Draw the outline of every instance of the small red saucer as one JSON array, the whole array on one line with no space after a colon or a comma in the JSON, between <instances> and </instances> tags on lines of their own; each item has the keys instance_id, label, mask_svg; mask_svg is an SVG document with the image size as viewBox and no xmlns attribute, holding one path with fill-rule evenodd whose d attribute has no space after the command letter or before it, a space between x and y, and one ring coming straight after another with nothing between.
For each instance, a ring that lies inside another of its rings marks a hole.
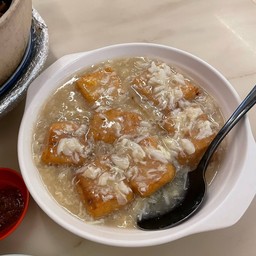
<instances>
[{"instance_id":1,"label":"small red saucer","mask_svg":"<svg viewBox=\"0 0 256 256\"><path fill-rule=\"evenodd\" d=\"M7 168L0 168L0 228L0 240L4 239L14 231L19 225L22 221L27 211L29 202L29 192L26 186L20 173L14 170Z\"/></svg>"}]
</instances>

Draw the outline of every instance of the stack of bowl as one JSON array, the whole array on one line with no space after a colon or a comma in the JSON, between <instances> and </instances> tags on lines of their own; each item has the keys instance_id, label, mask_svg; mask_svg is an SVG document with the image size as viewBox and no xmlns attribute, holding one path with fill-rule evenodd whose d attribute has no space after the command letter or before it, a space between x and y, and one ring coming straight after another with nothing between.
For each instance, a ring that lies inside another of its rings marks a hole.
<instances>
[{"instance_id":1,"label":"stack of bowl","mask_svg":"<svg viewBox=\"0 0 256 256\"><path fill-rule=\"evenodd\" d=\"M30 40L30 35L32 16L32 0L1 0L0 19L0 54L1 58L0 67L0 96L10 88L18 78L18 73L19 75L24 67L25 58L27 59Z\"/></svg>"}]
</instances>

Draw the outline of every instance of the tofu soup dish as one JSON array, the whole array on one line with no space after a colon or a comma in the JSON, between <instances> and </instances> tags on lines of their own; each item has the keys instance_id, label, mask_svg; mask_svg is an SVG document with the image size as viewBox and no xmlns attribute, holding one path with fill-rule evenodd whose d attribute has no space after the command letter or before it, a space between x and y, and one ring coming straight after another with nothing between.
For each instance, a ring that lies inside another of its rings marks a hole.
<instances>
[{"instance_id":1,"label":"tofu soup dish","mask_svg":"<svg viewBox=\"0 0 256 256\"><path fill-rule=\"evenodd\" d=\"M38 117L34 128L32 149L35 163L39 171L44 184L51 195L58 203L73 215L87 223L125 228L136 228L136 220L143 215L157 214L166 212L180 202L185 195L187 186L187 173L195 168L207 147L223 124L223 119L221 112L214 99L201 87L181 70L159 60L140 57L109 60L92 66L75 75L59 87L46 102ZM224 149L222 145L214 156L207 171L207 181L209 185L216 175Z\"/></svg>"}]
</instances>

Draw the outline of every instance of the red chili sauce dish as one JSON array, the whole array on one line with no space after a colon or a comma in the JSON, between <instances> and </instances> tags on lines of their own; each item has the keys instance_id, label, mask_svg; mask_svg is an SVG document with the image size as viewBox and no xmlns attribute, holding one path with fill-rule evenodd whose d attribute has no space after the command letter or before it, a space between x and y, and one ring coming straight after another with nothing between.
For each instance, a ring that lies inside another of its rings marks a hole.
<instances>
[{"instance_id":1,"label":"red chili sauce dish","mask_svg":"<svg viewBox=\"0 0 256 256\"><path fill-rule=\"evenodd\" d=\"M19 225L23 219L27 210L28 206L29 198L29 193L26 187L21 175L17 172L11 169L7 168L0 168L0 240L5 238L13 232Z\"/></svg>"}]
</instances>

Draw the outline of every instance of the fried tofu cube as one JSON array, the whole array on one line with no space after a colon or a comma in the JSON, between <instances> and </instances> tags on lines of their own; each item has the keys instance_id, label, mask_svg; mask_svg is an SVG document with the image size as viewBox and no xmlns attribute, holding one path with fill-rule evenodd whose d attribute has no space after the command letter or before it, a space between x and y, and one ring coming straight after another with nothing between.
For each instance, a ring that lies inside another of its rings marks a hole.
<instances>
[{"instance_id":1,"label":"fried tofu cube","mask_svg":"<svg viewBox=\"0 0 256 256\"><path fill-rule=\"evenodd\" d=\"M146 98L149 102L153 103L154 106L156 106L159 104L159 100L155 97L154 98L153 87L147 84L147 80L142 76L141 77L135 78L132 84L132 88L136 93L137 94L141 97Z\"/></svg>"},{"instance_id":2,"label":"fried tofu cube","mask_svg":"<svg viewBox=\"0 0 256 256\"><path fill-rule=\"evenodd\" d=\"M83 168L84 172L78 174L76 184L78 192L83 202L88 213L94 218L100 218L110 214L115 211L122 208L133 200L134 196L133 192L129 186L125 177L120 178L115 173L111 173L110 167L106 165L101 161L97 161L93 164Z\"/></svg>"},{"instance_id":3,"label":"fried tofu cube","mask_svg":"<svg viewBox=\"0 0 256 256\"><path fill-rule=\"evenodd\" d=\"M151 64L143 71L133 80L131 87L139 97L136 97L140 100L147 103L155 108L159 111L166 117L174 110L179 107L179 103L184 100L191 101L199 94L199 88L193 84L190 80L186 79L183 75L176 72L169 66L164 63L158 63L154 61L148 64ZM167 128L162 128L169 130L170 126L166 124Z\"/></svg>"},{"instance_id":4,"label":"fried tofu cube","mask_svg":"<svg viewBox=\"0 0 256 256\"><path fill-rule=\"evenodd\" d=\"M168 132L168 134L173 134L177 132L183 137L182 133L187 132L184 133L188 133L188 137L193 136L191 137L196 136L198 132L199 132L197 128L195 128L199 122L203 121L207 121L208 119L207 115L203 113L203 110L199 107L188 107L182 109L178 108L174 111L173 111L167 116L163 116L163 120L159 123L159 126ZM190 131L191 127L195 130L194 131Z\"/></svg>"},{"instance_id":5,"label":"fried tofu cube","mask_svg":"<svg viewBox=\"0 0 256 256\"><path fill-rule=\"evenodd\" d=\"M168 132L168 134L173 134L175 131L175 124L174 120L170 117L164 117L159 124L161 128L162 128Z\"/></svg>"},{"instance_id":6,"label":"fried tofu cube","mask_svg":"<svg viewBox=\"0 0 256 256\"><path fill-rule=\"evenodd\" d=\"M179 163L183 165L187 165L193 168L195 168L198 164L204 153L216 134L216 131L212 129L211 124L206 114L200 114L195 120L195 122L192 129L188 131L187 136L186 134L183 140L183 146L184 150L179 153L178 158ZM191 148L187 151L186 148Z\"/></svg>"},{"instance_id":7,"label":"fried tofu cube","mask_svg":"<svg viewBox=\"0 0 256 256\"><path fill-rule=\"evenodd\" d=\"M145 164L141 163L137 164L133 169L135 174L134 175L129 181L130 186L134 192L142 197L147 197L151 195L157 191L159 189L165 185L173 180L175 176L175 169L173 165L169 163L162 163L158 161L153 160L149 158L150 159L145 159Z\"/></svg>"},{"instance_id":8,"label":"fried tofu cube","mask_svg":"<svg viewBox=\"0 0 256 256\"><path fill-rule=\"evenodd\" d=\"M113 98L117 96L118 96L118 91L121 87L121 83L119 78L114 71L110 68L105 68L105 69L88 74L84 75L77 80L76 82L76 86L83 96L88 103L93 104L97 101L101 99L101 104L105 104L102 101L106 100L106 97L109 101L111 97Z\"/></svg>"},{"instance_id":9,"label":"fried tofu cube","mask_svg":"<svg viewBox=\"0 0 256 256\"><path fill-rule=\"evenodd\" d=\"M186 81L186 84L181 86L180 87L182 91L183 95L184 98L189 101L193 100L195 97L199 95L199 88L191 83L191 82Z\"/></svg>"},{"instance_id":10,"label":"fried tofu cube","mask_svg":"<svg viewBox=\"0 0 256 256\"><path fill-rule=\"evenodd\" d=\"M79 165L85 162L89 150L89 146L85 140L85 136L87 129L87 125L79 125L73 122L56 122L50 126L45 147L44 147L41 158L42 161L47 164L58 164Z\"/></svg>"},{"instance_id":11,"label":"fried tofu cube","mask_svg":"<svg viewBox=\"0 0 256 256\"><path fill-rule=\"evenodd\" d=\"M170 163L168 161L164 154L165 154L163 148L159 147L159 143L155 137L148 137L143 140L139 143L142 147L146 154L145 158L141 161L137 163L131 168L129 176L129 183L131 187L134 192L142 197L147 197L151 195L166 184L170 182L174 179L176 171L175 167Z\"/></svg>"},{"instance_id":12,"label":"fried tofu cube","mask_svg":"<svg viewBox=\"0 0 256 256\"><path fill-rule=\"evenodd\" d=\"M191 142L194 148L191 152L186 152L186 150L179 153L177 158L178 162L182 165L186 165L191 167L192 169L196 168L196 167L201 159L207 148L208 147L215 136L215 134L212 134L212 135L202 139L190 138L185 142L189 143L189 145Z\"/></svg>"},{"instance_id":13,"label":"fried tofu cube","mask_svg":"<svg viewBox=\"0 0 256 256\"><path fill-rule=\"evenodd\" d=\"M159 93L157 89L155 91L154 87L147 85L145 81L140 79L136 78L133 83L132 87L140 96L145 97L155 106L157 107L163 105L161 101L164 98L158 97L158 93ZM174 95L177 94L179 89L181 90L182 94L182 98L183 98L189 101L193 100L197 96L199 95L199 88L191 83L192 82L186 82L186 84L184 85L178 85L173 88ZM170 87L165 89L166 91L166 95L168 95L168 91L171 91L170 90L171 86ZM171 110L171 109L166 110L168 109L164 108L165 112L167 111L167 112ZM168 101L168 98L166 98L165 101ZM177 103L174 107L178 105ZM174 89L175 90L177 91L175 93ZM170 92L169 92L169 96L170 94Z\"/></svg>"},{"instance_id":14,"label":"fried tofu cube","mask_svg":"<svg viewBox=\"0 0 256 256\"><path fill-rule=\"evenodd\" d=\"M148 136L150 137L147 137L143 139L139 142L139 145L143 147L144 149L148 147L151 147L156 149L158 147L159 143L157 138L152 136Z\"/></svg>"},{"instance_id":15,"label":"fried tofu cube","mask_svg":"<svg viewBox=\"0 0 256 256\"><path fill-rule=\"evenodd\" d=\"M111 109L102 113L95 113L91 121L89 135L93 137L95 141L103 141L112 144L117 139L123 135L136 135L137 128L139 127L141 120L142 122L142 117L138 114L134 112L123 111L119 109Z\"/></svg>"}]
</instances>

